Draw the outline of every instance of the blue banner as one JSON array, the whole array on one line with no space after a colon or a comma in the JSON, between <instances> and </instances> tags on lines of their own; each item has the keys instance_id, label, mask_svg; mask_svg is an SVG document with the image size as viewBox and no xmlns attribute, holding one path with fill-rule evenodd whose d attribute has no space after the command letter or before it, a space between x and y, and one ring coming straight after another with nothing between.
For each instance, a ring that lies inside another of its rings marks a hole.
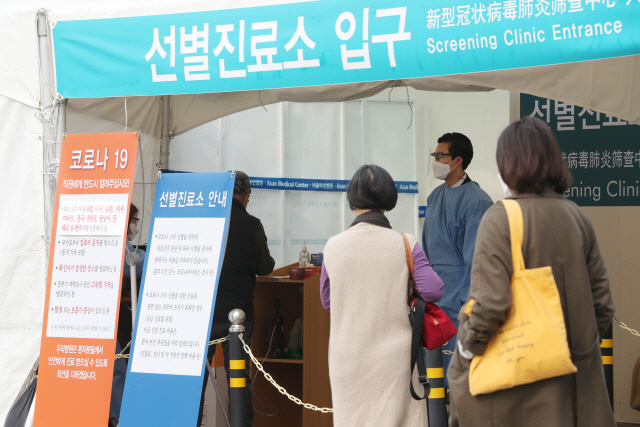
<instances>
[{"instance_id":1,"label":"blue banner","mask_svg":"<svg viewBox=\"0 0 640 427\"><path fill-rule=\"evenodd\" d=\"M89 20L59 21L53 30L58 91L66 98L103 97L241 91L413 78L519 68L640 54L640 2L635 0L515 0L471 2L467 0L369 0L360 2L320 1L165 15Z\"/></svg>"},{"instance_id":2,"label":"blue banner","mask_svg":"<svg viewBox=\"0 0 640 427\"><path fill-rule=\"evenodd\" d=\"M252 177L251 182L252 188L257 189L289 190L306 191L318 191L341 192L346 192L349 180L333 180L311 179L306 179L267 177ZM395 181L398 193L418 193L418 183L410 181Z\"/></svg>"},{"instance_id":3,"label":"blue banner","mask_svg":"<svg viewBox=\"0 0 640 427\"><path fill-rule=\"evenodd\" d=\"M426 212L426 207L428 206L419 206L418 209L419 218L425 218Z\"/></svg>"},{"instance_id":4,"label":"blue banner","mask_svg":"<svg viewBox=\"0 0 640 427\"><path fill-rule=\"evenodd\" d=\"M231 207L234 179L229 172L221 173L165 174L157 182L153 213L137 310L136 320L120 418L120 427L160 426L196 426L212 318L221 266L223 261Z\"/></svg>"}]
</instances>

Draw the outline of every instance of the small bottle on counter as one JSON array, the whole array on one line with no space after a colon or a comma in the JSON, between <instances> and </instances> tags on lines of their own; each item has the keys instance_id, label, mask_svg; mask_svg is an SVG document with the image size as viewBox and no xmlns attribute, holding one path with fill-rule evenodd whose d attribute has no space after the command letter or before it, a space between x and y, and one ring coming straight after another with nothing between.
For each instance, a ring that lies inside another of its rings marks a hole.
<instances>
[{"instance_id":1,"label":"small bottle on counter","mask_svg":"<svg viewBox=\"0 0 640 427\"><path fill-rule=\"evenodd\" d=\"M310 260L310 255L307 249L306 245L306 241L304 241L302 249L300 253L299 254L299 267L306 267Z\"/></svg>"}]
</instances>

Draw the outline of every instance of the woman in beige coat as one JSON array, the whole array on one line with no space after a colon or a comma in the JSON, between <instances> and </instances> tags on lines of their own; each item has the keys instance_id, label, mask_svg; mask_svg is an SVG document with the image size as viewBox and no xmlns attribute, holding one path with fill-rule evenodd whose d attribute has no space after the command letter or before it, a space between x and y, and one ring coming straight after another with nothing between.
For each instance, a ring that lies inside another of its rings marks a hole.
<instances>
[{"instance_id":1,"label":"woman in beige coat","mask_svg":"<svg viewBox=\"0 0 640 427\"><path fill-rule=\"evenodd\" d=\"M347 201L357 215L349 229L331 238L325 246L320 288L323 306L331 312L331 327L329 347L329 372L331 384L334 427L374 426L385 427L427 426L426 400L413 400L409 391L411 378L411 327L408 316L408 271L404 240L401 234L393 230L384 212L394 208L397 201L397 191L393 180L387 171L377 165L363 165L354 175L347 189ZM413 236L407 235L413 255L415 284L421 297L430 302L438 301L443 293L443 283L431 267L424 252ZM421 394L423 389L416 380L413 387Z\"/></svg>"},{"instance_id":2,"label":"woman in beige coat","mask_svg":"<svg viewBox=\"0 0 640 427\"><path fill-rule=\"evenodd\" d=\"M527 117L508 126L499 138L497 152L498 167L502 178L521 207L524 221L523 253L526 269L551 266L560 296L572 360L578 373L548 379L488 394L471 396L469 390L469 370L471 357L483 354L492 335L505 320L505 314L511 305L510 280L513 272L508 219L504 206L499 202L487 211L479 227L472 269L469 298L476 300L469 317L461 311L457 348L448 372L452 406L450 426L471 427L479 426L550 427L616 427L608 398L599 346L599 337L611 324L614 308L606 269L591 222L583 212L563 195L570 184L571 178L556 141L548 125L538 119Z\"/></svg>"}]
</instances>

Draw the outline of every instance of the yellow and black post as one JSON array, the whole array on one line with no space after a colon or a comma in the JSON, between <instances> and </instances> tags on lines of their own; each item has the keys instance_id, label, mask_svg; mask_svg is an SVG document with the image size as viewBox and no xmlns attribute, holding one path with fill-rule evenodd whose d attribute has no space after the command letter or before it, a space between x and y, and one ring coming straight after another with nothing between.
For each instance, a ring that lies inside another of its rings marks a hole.
<instances>
[{"instance_id":1,"label":"yellow and black post","mask_svg":"<svg viewBox=\"0 0 640 427\"><path fill-rule=\"evenodd\" d=\"M446 427L448 423L447 416L445 396L444 373L443 365L442 346L435 349L426 351L427 369L427 377L431 386L430 392L428 398L428 415L430 427Z\"/></svg>"},{"instance_id":2,"label":"yellow and black post","mask_svg":"<svg viewBox=\"0 0 640 427\"><path fill-rule=\"evenodd\" d=\"M231 324L229 331L229 387L229 407L230 423L231 427L243 427L246 423L245 419L246 415L244 410L245 406L244 400L245 396L246 381L245 372L246 365L245 354L242 343L239 338L245 331L243 324L245 320L245 313L240 309L235 309L230 312L229 317Z\"/></svg>"},{"instance_id":3,"label":"yellow and black post","mask_svg":"<svg viewBox=\"0 0 640 427\"><path fill-rule=\"evenodd\" d=\"M613 410L613 399L614 395L613 382L613 338L612 325L601 338L601 345L600 343L603 365L606 385L612 410Z\"/></svg>"}]
</instances>

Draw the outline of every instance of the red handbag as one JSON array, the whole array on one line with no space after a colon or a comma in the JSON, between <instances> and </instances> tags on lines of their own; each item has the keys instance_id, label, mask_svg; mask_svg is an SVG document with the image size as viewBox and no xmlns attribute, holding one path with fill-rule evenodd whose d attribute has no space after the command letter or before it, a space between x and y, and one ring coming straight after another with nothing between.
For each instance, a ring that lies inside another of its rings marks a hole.
<instances>
[{"instance_id":1,"label":"red handbag","mask_svg":"<svg viewBox=\"0 0 640 427\"><path fill-rule=\"evenodd\" d=\"M422 346L430 350L440 347L454 337L457 332L457 328L444 311L438 306L432 303L423 301L418 294L415 287L413 263L413 257L407 237L403 234L405 246L407 263L409 271L409 303L411 311L415 310L417 306L424 304L425 308L421 334L421 342Z\"/></svg>"}]
</instances>

